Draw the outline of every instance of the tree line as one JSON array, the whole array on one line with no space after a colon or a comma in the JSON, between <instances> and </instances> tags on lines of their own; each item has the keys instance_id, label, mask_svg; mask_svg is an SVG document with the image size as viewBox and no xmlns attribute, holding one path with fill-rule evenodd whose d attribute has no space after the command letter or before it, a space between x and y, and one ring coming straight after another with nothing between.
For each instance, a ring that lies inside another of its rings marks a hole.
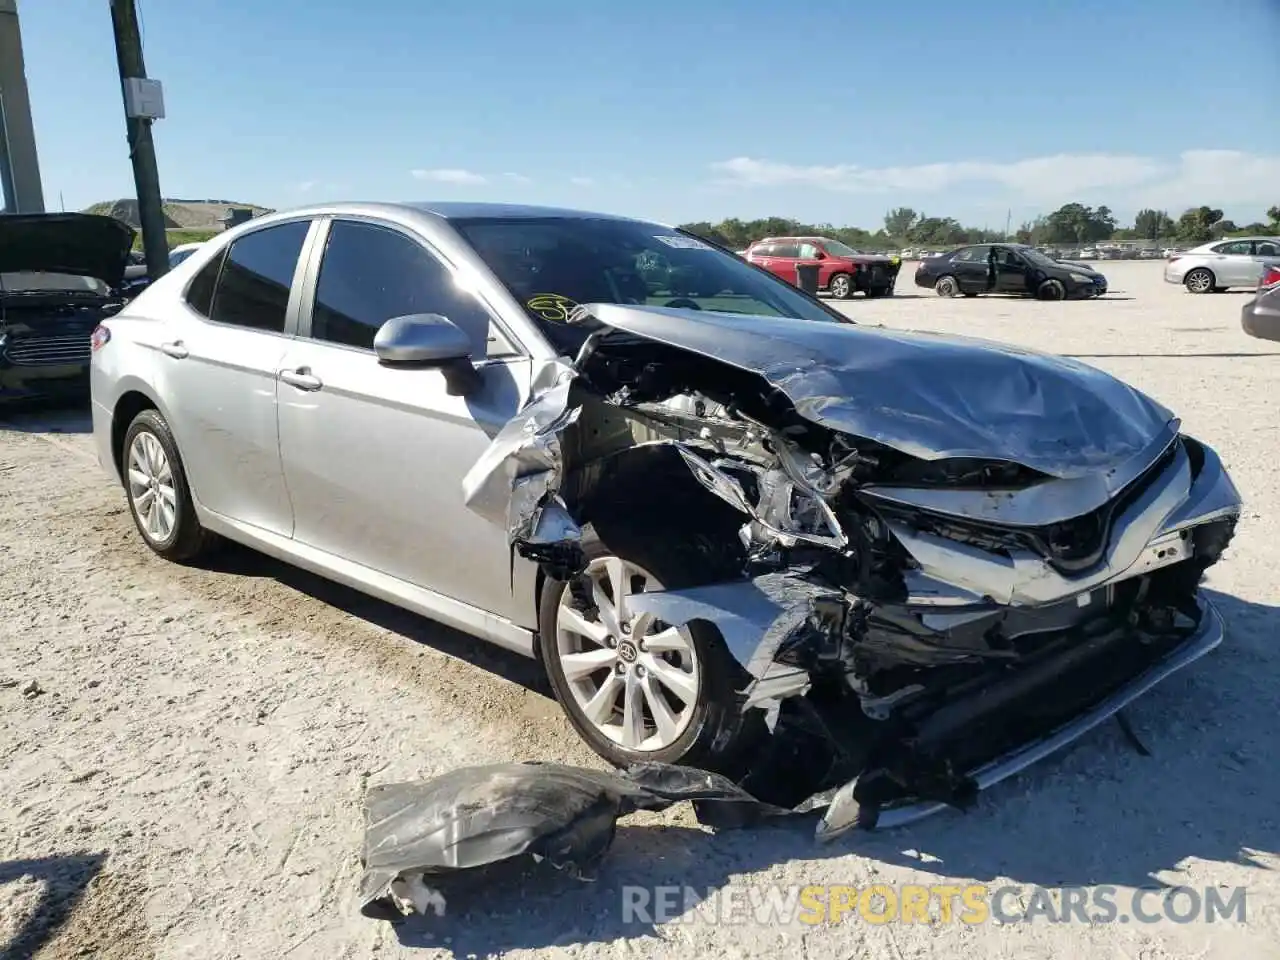
<instances>
[{"instance_id":1,"label":"tree line","mask_svg":"<svg viewBox=\"0 0 1280 960\"><path fill-rule=\"evenodd\" d=\"M788 218L772 217L746 221L734 217L715 223L705 221L682 224L682 229L738 251L766 236L823 236L862 250L894 250L912 246L934 248L1011 239L1035 245L1083 245L1108 241L1148 241L1153 243L1197 244L1235 235L1280 235L1280 205L1273 206L1265 212L1269 222L1257 221L1242 225L1225 218L1222 210L1206 206L1188 208L1176 220L1165 210L1141 209L1130 226L1122 226L1107 205L1093 207L1079 203L1067 203L1053 212L1024 223L1008 236L1002 231L965 226L953 218L929 216L904 206L887 211L881 228L871 231L858 227L837 227L830 224L808 224Z\"/></svg>"}]
</instances>

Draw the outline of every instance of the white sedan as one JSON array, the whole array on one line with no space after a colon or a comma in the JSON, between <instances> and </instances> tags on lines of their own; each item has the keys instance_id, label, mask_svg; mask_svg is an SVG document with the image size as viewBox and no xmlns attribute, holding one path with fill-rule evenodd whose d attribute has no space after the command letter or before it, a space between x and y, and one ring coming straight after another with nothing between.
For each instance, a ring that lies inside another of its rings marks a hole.
<instances>
[{"instance_id":1,"label":"white sedan","mask_svg":"<svg viewBox=\"0 0 1280 960\"><path fill-rule=\"evenodd\" d=\"M1211 242L1168 257L1163 278L1168 282L1184 285L1188 291L1199 294L1222 291L1232 287L1255 287L1260 279L1266 262L1280 256L1280 238L1271 237L1239 238Z\"/></svg>"}]
</instances>

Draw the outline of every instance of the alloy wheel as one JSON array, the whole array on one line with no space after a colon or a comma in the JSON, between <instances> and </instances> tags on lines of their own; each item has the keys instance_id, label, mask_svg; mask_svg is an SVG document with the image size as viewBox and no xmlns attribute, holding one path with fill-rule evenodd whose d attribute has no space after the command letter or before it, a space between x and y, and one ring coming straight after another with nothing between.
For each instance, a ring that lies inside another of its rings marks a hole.
<instances>
[{"instance_id":1,"label":"alloy wheel","mask_svg":"<svg viewBox=\"0 0 1280 960\"><path fill-rule=\"evenodd\" d=\"M129 449L127 476L129 499L143 533L152 543L163 543L172 536L177 516L177 501L171 464L159 440L154 434L144 430L135 435Z\"/></svg>"},{"instance_id":2,"label":"alloy wheel","mask_svg":"<svg viewBox=\"0 0 1280 960\"><path fill-rule=\"evenodd\" d=\"M1198 269L1190 272L1185 279L1185 283L1188 289L1194 293L1206 293L1213 287L1213 279L1207 270Z\"/></svg>"},{"instance_id":3,"label":"alloy wheel","mask_svg":"<svg viewBox=\"0 0 1280 960\"><path fill-rule=\"evenodd\" d=\"M833 296L837 298L844 298L848 296L850 288L850 281L847 276L841 275L833 278L830 282L830 291Z\"/></svg>"},{"instance_id":4,"label":"alloy wheel","mask_svg":"<svg viewBox=\"0 0 1280 960\"><path fill-rule=\"evenodd\" d=\"M636 593L663 589L660 583L643 568L615 556L594 559L585 570L594 609L585 613L574 606L573 590L563 590L557 612L556 655L577 710L608 739L632 751L649 752L666 749L682 736L693 717L700 686L700 667L692 638L686 629L668 626L647 613L632 613L628 599Z\"/></svg>"}]
</instances>

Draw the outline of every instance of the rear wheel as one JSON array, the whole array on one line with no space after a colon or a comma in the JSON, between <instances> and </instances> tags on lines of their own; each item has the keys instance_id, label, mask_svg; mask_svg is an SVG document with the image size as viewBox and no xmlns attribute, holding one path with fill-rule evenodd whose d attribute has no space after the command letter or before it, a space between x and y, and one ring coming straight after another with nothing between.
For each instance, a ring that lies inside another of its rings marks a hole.
<instances>
[{"instance_id":1,"label":"rear wheel","mask_svg":"<svg viewBox=\"0 0 1280 960\"><path fill-rule=\"evenodd\" d=\"M1214 274L1208 268L1195 268L1187 273L1184 278L1184 286L1189 292L1197 294L1205 294L1211 292L1216 284Z\"/></svg>"},{"instance_id":2,"label":"rear wheel","mask_svg":"<svg viewBox=\"0 0 1280 960\"><path fill-rule=\"evenodd\" d=\"M828 290L832 297L842 300L848 299L852 296L854 291L852 280L849 274L841 273L836 273L829 279Z\"/></svg>"},{"instance_id":3,"label":"rear wheel","mask_svg":"<svg viewBox=\"0 0 1280 960\"><path fill-rule=\"evenodd\" d=\"M156 553L169 560L184 562L192 560L208 549L215 537L202 527L197 517L177 445L163 416L156 409L145 409L137 414L126 431L122 445L123 482L134 522L147 545Z\"/></svg>"},{"instance_id":4,"label":"rear wheel","mask_svg":"<svg viewBox=\"0 0 1280 960\"><path fill-rule=\"evenodd\" d=\"M595 752L618 767L645 760L678 763L735 775L749 746L764 732L763 719L755 709L744 712L740 693L749 677L729 652L716 628L700 622L678 628L630 610L629 599L636 593L693 586L715 578L695 540L675 537L644 537L626 533L590 552L588 566L577 588L548 578L542 591L540 613L541 656L554 690L572 725Z\"/></svg>"},{"instance_id":5,"label":"rear wheel","mask_svg":"<svg viewBox=\"0 0 1280 960\"><path fill-rule=\"evenodd\" d=\"M938 296L943 297L954 297L958 295L960 291L956 279L952 276L943 276L936 281L934 289Z\"/></svg>"}]
</instances>

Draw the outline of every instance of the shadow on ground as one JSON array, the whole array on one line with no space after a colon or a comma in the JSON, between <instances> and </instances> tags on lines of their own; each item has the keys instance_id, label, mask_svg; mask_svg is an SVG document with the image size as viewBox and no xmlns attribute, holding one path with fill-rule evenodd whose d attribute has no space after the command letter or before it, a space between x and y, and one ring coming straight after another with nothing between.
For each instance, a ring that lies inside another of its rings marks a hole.
<instances>
[{"instance_id":1,"label":"shadow on ground","mask_svg":"<svg viewBox=\"0 0 1280 960\"><path fill-rule=\"evenodd\" d=\"M994 789L968 814L948 812L894 832L850 834L828 846L817 846L809 818L715 835L695 826L623 824L594 884L575 882L540 865L517 871L468 897L455 896L444 917L414 918L394 928L401 945L451 949L457 957L569 944L609 942L654 932L643 914L624 916L624 888L645 888L639 897L658 896L654 888L691 888L710 896L742 877L794 861L809 861L813 883L868 883L870 864L876 864L875 882L1004 882L1058 886L1106 884L1150 888L1189 858L1262 869L1266 858L1280 853L1280 830L1274 798L1280 791L1280 747L1272 735L1274 638L1280 630L1280 609L1209 591L1228 624L1227 642L1216 652L1173 677L1129 708L1128 716L1151 756L1137 754L1114 722L1094 731L1073 747ZM829 860L853 856L861 859L834 866Z\"/></svg>"},{"instance_id":2,"label":"shadow on ground","mask_svg":"<svg viewBox=\"0 0 1280 960\"><path fill-rule=\"evenodd\" d=\"M11 431L36 433L88 434L92 432L92 420L87 404L83 403L56 405L23 403L0 406L0 432Z\"/></svg>"},{"instance_id":3,"label":"shadow on ground","mask_svg":"<svg viewBox=\"0 0 1280 960\"><path fill-rule=\"evenodd\" d=\"M0 960L29 960L59 932L83 897L88 885L101 870L106 858L103 854L87 854L76 856L53 857L0 862L0 884L11 883L30 876L41 882L43 888L35 909L7 945L0 946Z\"/></svg>"},{"instance_id":4,"label":"shadow on ground","mask_svg":"<svg viewBox=\"0 0 1280 960\"><path fill-rule=\"evenodd\" d=\"M551 697L551 690L539 662L477 639L404 609L315 575L238 544L224 541L217 550L200 564L206 570L240 576L265 577L416 643L423 644L538 693Z\"/></svg>"}]
</instances>

